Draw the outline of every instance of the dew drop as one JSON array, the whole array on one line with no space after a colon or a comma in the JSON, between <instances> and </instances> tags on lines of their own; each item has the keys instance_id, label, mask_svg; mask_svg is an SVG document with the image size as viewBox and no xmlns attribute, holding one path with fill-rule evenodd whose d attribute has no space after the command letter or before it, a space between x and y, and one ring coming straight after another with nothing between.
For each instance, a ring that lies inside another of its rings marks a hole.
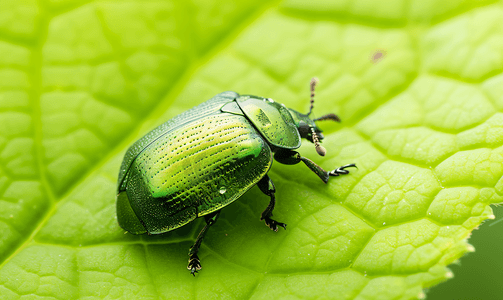
<instances>
[{"instance_id":1,"label":"dew drop","mask_svg":"<svg viewBox=\"0 0 503 300\"><path fill-rule=\"evenodd\" d=\"M226 194L226 189L223 185L222 187L220 187L219 193L223 195L225 192Z\"/></svg>"},{"instance_id":2,"label":"dew drop","mask_svg":"<svg viewBox=\"0 0 503 300\"><path fill-rule=\"evenodd\" d=\"M386 225L386 222L383 222L382 226L383 224L383 226Z\"/></svg>"}]
</instances>

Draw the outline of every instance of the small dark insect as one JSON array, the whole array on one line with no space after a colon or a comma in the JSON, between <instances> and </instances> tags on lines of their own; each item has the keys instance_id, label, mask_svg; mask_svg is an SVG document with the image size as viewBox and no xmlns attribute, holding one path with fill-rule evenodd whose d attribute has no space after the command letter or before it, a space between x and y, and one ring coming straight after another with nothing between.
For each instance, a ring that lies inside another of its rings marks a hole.
<instances>
[{"instance_id":1,"label":"small dark insect","mask_svg":"<svg viewBox=\"0 0 503 300\"><path fill-rule=\"evenodd\" d=\"M272 219L275 202L275 186L267 174L274 159L280 163L290 165L302 162L326 183L330 177L348 174L348 169L356 164L348 164L327 172L311 160L300 155L295 149L300 147L302 137L315 144L316 152L323 157L327 153L320 143L324 137L315 122L329 120L340 122L339 116L328 114L316 119L311 118L317 81L314 77L310 83L311 96L309 113L303 114L270 99L251 95L240 95L231 91L220 93L207 101L167 121L134 143L125 154L118 177L117 196L117 216L120 227L133 234L160 234L176 229L200 217L204 217L206 224L190 249L188 268L193 276L202 268L197 254L203 239L208 230L216 221L222 208L236 200L254 185L270 198L269 204L260 217L273 232L280 227L286 228L286 224Z\"/></svg>"}]
</instances>

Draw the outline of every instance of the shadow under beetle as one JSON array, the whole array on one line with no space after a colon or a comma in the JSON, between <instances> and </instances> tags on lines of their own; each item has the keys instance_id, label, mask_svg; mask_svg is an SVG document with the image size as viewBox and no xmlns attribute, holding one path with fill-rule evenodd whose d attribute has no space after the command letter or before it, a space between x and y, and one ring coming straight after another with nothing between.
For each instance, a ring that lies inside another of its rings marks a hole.
<instances>
[{"instance_id":1,"label":"shadow under beetle","mask_svg":"<svg viewBox=\"0 0 503 300\"><path fill-rule=\"evenodd\" d=\"M317 79L313 78L310 83L311 97L309 113L305 114L300 113L268 98L249 95L242 95L229 91L221 93L201 104L165 122L134 143L125 154L118 177L117 216L120 227L133 234L160 234L176 229L204 215L206 223L190 250L188 268L193 276L202 268L197 253L208 228L215 223L222 208L237 199L256 184L264 194L270 197L270 203L260 216L267 226L276 232L280 226L286 229L286 224L271 219L275 203L275 186L267 174L272 164L273 158L280 163L292 165L303 162L327 184L329 176L337 176L350 173L345 169L356 165L348 164L331 171L326 171L312 161L293 150L300 147L302 137L314 143L318 154L324 156L326 151L319 143L324 137L314 121L330 120L341 122L335 114L328 114L316 119L309 119L313 106Z\"/></svg>"}]
</instances>

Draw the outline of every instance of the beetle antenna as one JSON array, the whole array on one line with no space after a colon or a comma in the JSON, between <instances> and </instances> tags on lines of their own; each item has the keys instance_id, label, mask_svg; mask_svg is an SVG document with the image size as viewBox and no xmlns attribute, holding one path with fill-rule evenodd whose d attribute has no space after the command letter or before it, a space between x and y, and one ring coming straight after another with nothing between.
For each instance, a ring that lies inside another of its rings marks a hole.
<instances>
[{"instance_id":1,"label":"beetle antenna","mask_svg":"<svg viewBox=\"0 0 503 300\"><path fill-rule=\"evenodd\" d=\"M310 102L310 106L309 111L307 114L308 117L311 113L314 106L314 102L315 90L316 84L318 83L318 79L315 77L313 77L310 82Z\"/></svg>"},{"instance_id":2,"label":"beetle antenna","mask_svg":"<svg viewBox=\"0 0 503 300\"><path fill-rule=\"evenodd\" d=\"M325 156L326 154L326 149L320 144L318 136L315 131L313 127L311 127L312 136L313 142L314 142L317 153L321 156Z\"/></svg>"},{"instance_id":3,"label":"beetle antenna","mask_svg":"<svg viewBox=\"0 0 503 300\"><path fill-rule=\"evenodd\" d=\"M312 121L317 121L332 120L337 122L341 122L340 118L336 115L332 113L330 114L328 114L315 119Z\"/></svg>"}]
</instances>

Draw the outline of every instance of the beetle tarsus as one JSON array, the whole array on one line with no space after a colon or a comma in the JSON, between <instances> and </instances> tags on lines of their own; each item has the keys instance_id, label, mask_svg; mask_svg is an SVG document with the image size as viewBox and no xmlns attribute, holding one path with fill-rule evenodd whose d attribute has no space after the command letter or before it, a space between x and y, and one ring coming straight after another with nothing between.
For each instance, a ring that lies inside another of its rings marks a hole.
<instances>
[{"instance_id":1,"label":"beetle tarsus","mask_svg":"<svg viewBox=\"0 0 503 300\"><path fill-rule=\"evenodd\" d=\"M276 232L278 231L278 226L283 227L286 231L286 228L287 224L279 222L267 217L268 218L260 218L264 220L265 220L266 225L272 230Z\"/></svg>"},{"instance_id":2,"label":"beetle tarsus","mask_svg":"<svg viewBox=\"0 0 503 300\"><path fill-rule=\"evenodd\" d=\"M195 273L198 273L199 270L201 270L201 266L200 261L197 255L198 254L194 254L190 256L189 261L187 268L189 271L190 269L191 274L195 277Z\"/></svg>"},{"instance_id":3,"label":"beetle tarsus","mask_svg":"<svg viewBox=\"0 0 503 300\"><path fill-rule=\"evenodd\" d=\"M357 168L357 167L353 162L352 164L348 164L340 167L332 171L328 172L328 175L331 176L338 176L348 174L350 173L349 170L345 170L346 168L353 167Z\"/></svg>"}]
</instances>

